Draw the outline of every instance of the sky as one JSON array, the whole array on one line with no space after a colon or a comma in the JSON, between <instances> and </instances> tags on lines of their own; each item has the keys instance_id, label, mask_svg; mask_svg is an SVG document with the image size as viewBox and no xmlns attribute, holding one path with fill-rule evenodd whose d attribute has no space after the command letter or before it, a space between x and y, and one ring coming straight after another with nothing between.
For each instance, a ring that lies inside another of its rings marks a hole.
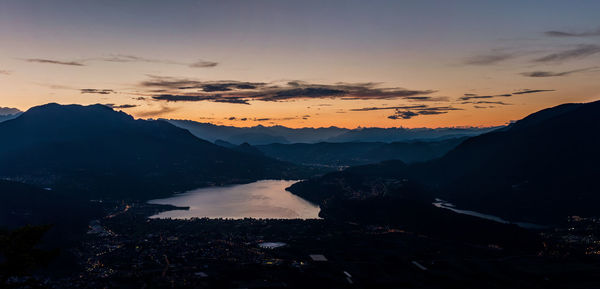
<instances>
[{"instance_id":1,"label":"sky","mask_svg":"<svg viewBox=\"0 0 600 289\"><path fill-rule=\"evenodd\" d=\"M502 125L544 108L568 102L588 102L600 99L600 1L557 0L453 1L438 0L400 1L228 1L87 0L69 1L0 0L0 107L24 109L47 103L105 104L139 118L171 118L238 126L283 125L290 127L438 127Z\"/></svg>"}]
</instances>

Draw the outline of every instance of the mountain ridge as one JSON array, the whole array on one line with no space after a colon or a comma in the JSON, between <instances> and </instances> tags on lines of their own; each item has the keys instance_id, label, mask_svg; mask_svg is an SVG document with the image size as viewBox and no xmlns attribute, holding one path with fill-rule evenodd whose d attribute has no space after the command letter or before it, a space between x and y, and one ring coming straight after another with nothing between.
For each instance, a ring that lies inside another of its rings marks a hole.
<instances>
[{"instance_id":1,"label":"mountain ridge","mask_svg":"<svg viewBox=\"0 0 600 289\"><path fill-rule=\"evenodd\" d=\"M476 135L504 127L487 127L483 128L473 127L464 128L460 127L438 128L434 129L428 128L384 128L370 127L351 129L335 127L305 128L290 128L279 125L269 127L260 125L249 127L220 126L215 124L198 122L187 120L164 119L177 126L187 129L193 134L200 138L213 142L217 140L223 140L237 145L246 142L252 145L265 145L273 143L286 143L352 142L388 142L440 140Z\"/></svg>"},{"instance_id":2,"label":"mountain ridge","mask_svg":"<svg viewBox=\"0 0 600 289\"><path fill-rule=\"evenodd\" d=\"M410 165L374 165L350 168L345 172L333 173L292 186L289 191L302 195L310 195L314 199L324 202L329 198L326 191L321 191L325 196L314 196L319 186L328 186L330 191L336 190L352 191L359 195L368 194L376 187L363 185L370 182L384 188L394 180L407 179L427 186L425 199L431 202L434 197L440 197L462 208L500 216L509 220L553 223L572 215L593 215L598 213L594 204L600 200L600 189L595 181L598 172L597 167L600 157L597 149L600 145L600 101L582 104L565 104L534 113L502 129L469 138L440 158L432 161ZM360 186L345 186L360 177L365 179Z\"/></svg>"},{"instance_id":3,"label":"mountain ridge","mask_svg":"<svg viewBox=\"0 0 600 289\"><path fill-rule=\"evenodd\" d=\"M301 167L265 157L229 150L193 136L189 131L174 126L164 121L145 120L135 119L131 116L102 105L89 106L49 104L32 108L15 119L0 123L0 134L8 138L0 144L0 177L30 183L43 187L58 187L65 191L83 192L94 197L148 198L203 186L247 182L264 178L298 178L307 172Z\"/></svg>"}]
</instances>

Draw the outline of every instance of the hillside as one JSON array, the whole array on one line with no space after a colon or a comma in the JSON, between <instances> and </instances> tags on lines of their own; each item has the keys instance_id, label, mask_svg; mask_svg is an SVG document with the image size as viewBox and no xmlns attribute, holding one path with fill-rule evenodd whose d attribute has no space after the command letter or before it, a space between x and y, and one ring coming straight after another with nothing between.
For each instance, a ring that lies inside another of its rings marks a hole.
<instances>
[{"instance_id":1,"label":"hillside","mask_svg":"<svg viewBox=\"0 0 600 289\"><path fill-rule=\"evenodd\" d=\"M324 142L312 144L305 143L289 144L277 144L259 145L255 146L258 150L267 156L284 161L287 161L299 164L324 166L331 167L340 167L375 163L387 160L400 160L407 163L421 162L440 157L466 139L467 138L454 138L438 141L421 141L385 143L381 142L366 142L332 143Z\"/></svg>"},{"instance_id":2,"label":"hillside","mask_svg":"<svg viewBox=\"0 0 600 289\"><path fill-rule=\"evenodd\" d=\"M83 197L138 198L142 199L203 186L245 182L267 178L299 178L305 173L300 167L261 156L232 151L197 138L188 132L163 121L136 120L122 112L117 112L103 105L88 106L49 104L32 108L15 119L0 123L0 133L4 138L0 145L0 177L51 188L74 192Z\"/></svg>"},{"instance_id":3,"label":"hillside","mask_svg":"<svg viewBox=\"0 0 600 289\"><path fill-rule=\"evenodd\" d=\"M335 186L358 195L370 195L376 187L367 185L375 180L391 180L406 179L422 185L430 198L439 197L451 202L461 208L497 215L509 220L548 223L560 222L570 215L592 216L598 214L596 203L600 200L600 187L597 182L600 140L600 101L583 104L565 104L535 113L505 128L468 139L439 159L411 165L373 165L348 169L350 173L334 173L293 186L290 190L298 195L323 193L318 199L325 200L333 189L323 191L316 189L321 186ZM365 178L359 186L352 184L357 182L357 174Z\"/></svg>"}]
</instances>

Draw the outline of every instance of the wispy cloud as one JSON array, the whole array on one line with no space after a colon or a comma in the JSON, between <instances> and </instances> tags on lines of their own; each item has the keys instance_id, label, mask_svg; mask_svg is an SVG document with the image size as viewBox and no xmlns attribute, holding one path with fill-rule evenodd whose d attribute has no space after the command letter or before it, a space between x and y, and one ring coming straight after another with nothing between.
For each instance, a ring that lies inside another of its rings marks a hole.
<instances>
[{"instance_id":1,"label":"wispy cloud","mask_svg":"<svg viewBox=\"0 0 600 289\"><path fill-rule=\"evenodd\" d=\"M53 64L63 65L72 66L84 66L86 65L79 61L63 61L50 59L32 58L27 58L29 59L25 59L25 61L34 63Z\"/></svg>"},{"instance_id":2,"label":"wispy cloud","mask_svg":"<svg viewBox=\"0 0 600 289\"><path fill-rule=\"evenodd\" d=\"M574 59L578 59L590 56L595 54L600 53L600 46L592 44L582 44L572 48L554 53L549 54L539 58L532 60L535 62L541 63L542 62L559 62Z\"/></svg>"},{"instance_id":3,"label":"wispy cloud","mask_svg":"<svg viewBox=\"0 0 600 289\"><path fill-rule=\"evenodd\" d=\"M466 93L468 94L465 94L461 97L458 98L458 100L463 101L465 101L473 99L487 99L497 97L506 97L511 96L510 94L494 95L479 95L470 93Z\"/></svg>"},{"instance_id":4,"label":"wispy cloud","mask_svg":"<svg viewBox=\"0 0 600 289\"><path fill-rule=\"evenodd\" d=\"M190 67L197 68L207 68L214 67L218 65L218 62L208 61L203 60L199 60L199 61L193 63L189 65Z\"/></svg>"},{"instance_id":5,"label":"wispy cloud","mask_svg":"<svg viewBox=\"0 0 600 289\"><path fill-rule=\"evenodd\" d=\"M350 111L364 111L387 110L394 110L394 114L387 117L393 119L409 119L421 115L436 115L443 114L447 113L451 111L462 110L461 108L457 108L449 106L430 106L421 104L419 105L396 106L374 107L366 107L362 108L350 109Z\"/></svg>"},{"instance_id":6,"label":"wispy cloud","mask_svg":"<svg viewBox=\"0 0 600 289\"><path fill-rule=\"evenodd\" d=\"M556 31L558 30L548 31L544 32L545 35L552 37L591 37L600 36L600 28L599 28L595 30L581 31L577 32L571 31Z\"/></svg>"},{"instance_id":7,"label":"wispy cloud","mask_svg":"<svg viewBox=\"0 0 600 289\"><path fill-rule=\"evenodd\" d=\"M263 88L268 84L260 82L250 82L230 81L226 80L220 81L200 81L181 78L165 77L161 76L149 75L150 79L142 82L140 85L143 87L158 88L164 91L175 90L199 89L205 92L222 92L236 90L247 90L252 89Z\"/></svg>"},{"instance_id":8,"label":"wispy cloud","mask_svg":"<svg viewBox=\"0 0 600 289\"><path fill-rule=\"evenodd\" d=\"M500 101L466 101L461 103L462 104L488 104L505 105L512 105L511 103L507 103Z\"/></svg>"},{"instance_id":9,"label":"wispy cloud","mask_svg":"<svg viewBox=\"0 0 600 289\"><path fill-rule=\"evenodd\" d=\"M172 107L163 106L159 109L155 110L148 110L136 113L136 116L141 117L152 117L159 116L178 110L178 108Z\"/></svg>"},{"instance_id":10,"label":"wispy cloud","mask_svg":"<svg viewBox=\"0 0 600 289\"><path fill-rule=\"evenodd\" d=\"M535 90L529 89L523 89L525 90L521 90L516 92L511 93L514 95L530 94L533 93L549 92L556 91L554 90L536 89Z\"/></svg>"},{"instance_id":11,"label":"wispy cloud","mask_svg":"<svg viewBox=\"0 0 600 289\"><path fill-rule=\"evenodd\" d=\"M250 105L247 99L241 97L231 96L224 97L220 94L208 95L195 95L193 94L185 95L162 94L156 95L151 97L155 100L171 102L185 102L208 101L226 103L241 104L245 104Z\"/></svg>"},{"instance_id":12,"label":"wispy cloud","mask_svg":"<svg viewBox=\"0 0 600 289\"><path fill-rule=\"evenodd\" d=\"M524 90L519 90L515 92L499 94L495 95L480 95L472 93L467 93L457 99L459 101L463 101L462 104L473 103L492 103L504 105L508 105L510 104L500 102L498 101L494 102L484 101L471 101L473 100L488 99L502 97L510 97L514 95L528 94L533 93L550 92L556 90L540 89L534 89L536 90L528 89L522 89Z\"/></svg>"},{"instance_id":13,"label":"wispy cloud","mask_svg":"<svg viewBox=\"0 0 600 289\"><path fill-rule=\"evenodd\" d=\"M28 62L65 65L76 66L85 66L89 64L89 62L99 61L121 63L154 63L161 64L180 65L195 68L209 68L217 66L218 62L202 60L201 59L191 63L182 62L165 59L160 59L124 54L113 54L101 57L83 58L85 59L67 61L42 58L32 58L22 59Z\"/></svg>"},{"instance_id":14,"label":"wispy cloud","mask_svg":"<svg viewBox=\"0 0 600 289\"><path fill-rule=\"evenodd\" d=\"M161 59L149 58L140 56L124 54L115 54L104 57L89 59L92 60L98 60L110 62L128 63L133 62L157 63L166 64L177 65L181 65L188 66L194 68L208 68L217 66L219 64L218 62L202 60L197 60L196 62L190 63L181 62L165 59Z\"/></svg>"},{"instance_id":15,"label":"wispy cloud","mask_svg":"<svg viewBox=\"0 0 600 289\"><path fill-rule=\"evenodd\" d=\"M513 52L509 52L498 50L494 50L489 53L477 55L470 57L464 60L463 63L469 65L490 65L495 64L519 57L519 53Z\"/></svg>"},{"instance_id":16,"label":"wispy cloud","mask_svg":"<svg viewBox=\"0 0 600 289\"><path fill-rule=\"evenodd\" d=\"M429 107L426 105L408 105L406 106L392 106L386 107L388 106L380 107L366 107L362 108L350 109L350 111L365 111L384 110L390 110L409 109L424 109Z\"/></svg>"},{"instance_id":17,"label":"wispy cloud","mask_svg":"<svg viewBox=\"0 0 600 289\"><path fill-rule=\"evenodd\" d=\"M425 107L427 108L411 109L396 109L394 113L387 118L392 119L410 119L417 116L424 115L434 115L445 114L451 111L460 110L463 109L451 107Z\"/></svg>"},{"instance_id":18,"label":"wispy cloud","mask_svg":"<svg viewBox=\"0 0 600 289\"><path fill-rule=\"evenodd\" d=\"M13 72L7 70L0 70L0 75L9 75Z\"/></svg>"},{"instance_id":19,"label":"wispy cloud","mask_svg":"<svg viewBox=\"0 0 600 289\"><path fill-rule=\"evenodd\" d=\"M276 121L282 121L295 120L302 119L306 120L306 119L310 118L310 115L303 115L301 116L281 117L280 118L262 117L234 117L236 116L225 117L224 119L232 121L253 121L257 122Z\"/></svg>"},{"instance_id":20,"label":"wispy cloud","mask_svg":"<svg viewBox=\"0 0 600 289\"><path fill-rule=\"evenodd\" d=\"M148 93L157 92L164 92L151 97L156 100L171 101L206 101L247 104L251 101L287 101L301 99L333 99L356 100L389 99L404 98L408 100L418 100L418 97L436 92L432 90L413 90L396 87L382 87L376 83L352 83L318 84L299 81L291 81L283 83L246 82L226 80L220 81L202 81L187 79L155 76L149 75L150 79L142 82L140 86L149 89ZM421 100L430 101L441 101L448 100L444 97L427 97Z\"/></svg>"},{"instance_id":21,"label":"wispy cloud","mask_svg":"<svg viewBox=\"0 0 600 289\"><path fill-rule=\"evenodd\" d=\"M438 97L430 96L408 96L403 98L406 99L410 101L423 101L430 102L428 101L435 102L442 102L449 101L449 97L442 96Z\"/></svg>"},{"instance_id":22,"label":"wispy cloud","mask_svg":"<svg viewBox=\"0 0 600 289\"><path fill-rule=\"evenodd\" d=\"M110 62L117 62L121 63L138 62L158 63L169 64L182 64L177 62L169 60L157 59L148 58L139 56L132 55L118 54L115 54L104 57L98 58L93 58L89 60L98 60Z\"/></svg>"},{"instance_id":23,"label":"wispy cloud","mask_svg":"<svg viewBox=\"0 0 600 289\"><path fill-rule=\"evenodd\" d=\"M106 95L107 94L111 94L116 93L114 90L110 89L93 89L88 88L84 89L80 89L80 92L83 94L102 94Z\"/></svg>"},{"instance_id":24,"label":"wispy cloud","mask_svg":"<svg viewBox=\"0 0 600 289\"><path fill-rule=\"evenodd\" d=\"M126 109L131 108L138 107L138 105L130 104L126 104L118 105L110 103L106 103L108 104L104 104L104 105L114 109Z\"/></svg>"},{"instance_id":25,"label":"wispy cloud","mask_svg":"<svg viewBox=\"0 0 600 289\"><path fill-rule=\"evenodd\" d=\"M529 77L556 77L565 76L576 73L590 71L591 71L598 68L596 67L589 67L591 68L587 68L572 70L560 72L542 71L537 71L525 72L521 73L521 75Z\"/></svg>"}]
</instances>

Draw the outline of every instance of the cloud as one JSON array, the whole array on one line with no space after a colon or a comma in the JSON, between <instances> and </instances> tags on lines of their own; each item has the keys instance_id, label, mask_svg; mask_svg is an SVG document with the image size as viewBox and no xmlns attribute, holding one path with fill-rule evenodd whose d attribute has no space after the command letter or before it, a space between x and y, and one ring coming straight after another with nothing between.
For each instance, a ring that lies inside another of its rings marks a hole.
<instances>
[{"instance_id":1,"label":"cloud","mask_svg":"<svg viewBox=\"0 0 600 289\"><path fill-rule=\"evenodd\" d=\"M524 72L520 74L529 77L555 77L566 76L575 73L583 72L593 70L597 68L598 67L589 67L591 68L587 68L560 72L540 71Z\"/></svg>"},{"instance_id":2,"label":"cloud","mask_svg":"<svg viewBox=\"0 0 600 289\"><path fill-rule=\"evenodd\" d=\"M177 65L183 65L188 66L194 68L208 68L217 66L218 62L199 60L191 64L175 61L163 59L155 59L132 55L122 54L116 54L105 57L90 59L91 60L97 60L110 62L127 63L134 62L157 63Z\"/></svg>"},{"instance_id":3,"label":"cloud","mask_svg":"<svg viewBox=\"0 0 600 289\"><path fill-rule=\"evenodd\" d=\"M424 107L426 108L410 109L396 109L394 113L387 118L392 119L410 119L417 116L422 115L434 115L445 114L450 111L459 110L463 110L459 108L447 107Z\"/></svg>"},{"instance_id":4,"label":"cloud","mask_svg":"<svg viewBox=\"0 0 600 289\"><path fill-rule=\"evenodd\" d=\"M170 102L185 102L208 101L226 103L241 104L245 104L249 105L248 100L238 97L234 96L230 96L224 97L220 94L210 95L182 95L164 94L152 96L153 100L160 100Z\"/></svg>"},{"instance_id":5,"label":"cloud","mask_svg":"<svg viewBox=\"0 0 600 289\"><path fill-rule=\"evenodd\" d=\"M589 37L600 36L600 28L598 29L589 31L579 32L575 32L555 31L547 31L543 33L546 35L552 37Z\"/></svg>"},{"instance_id":6,"label":"cloud","mask_svg":"<svg viewBox=\"0 0 600 289\"><path fill-rule=\"evenodd\" d=\"M473 99L486 99L500 97L509 97L513 95L509 93L508 93L496 95L480 95L471 93L467 93L457 99L460 101L467 101Z\"/></svg>"},{"instance_id":7,"label":"cloud","mask_svg":"<svg viewBox=\"0 0 600 289\"><path fill-rule=\"evenodd\" d=\"M556 90L543 90L539 89L535 90L527 89L525 89L520 91L515 92L511 93L514 95L529 94L534 93L547 92L551 92Z\"/></svg>"},{"instance_id":8,"label":"cloud","mask_svg":"<svg viewBox=\"0 0 600 289\"><path fill-rule=\"evenodd\" d=\"M168 60L154 59L148 58L132 55L119 54L116 54L105 57L90 59L92 60L98 60L110 62L128 63L129 62L143 62L153 63L176 64L180 64L180 63Z\"/></svg>"},{"instance_id":9,"label":"cloud","mask_svg":"<svg viewBox=\"0 0 600 289\"><path fill-rule=\"evenodd\" d=\"M404 110L405 111L399 110L398 110L395 112L396 113L387 117L390 119L409 119L419 115L420 114L412 111Z\"/></svg>"},{"instance_id":10,"label":"cloud","mask_svg":"<svg viewBox=\"0 0 600 289\"><path fill-rule=\"evenodd\" d=\"M110 103L106 104L104 104L104 105L114 109L126 109L131 108L138 107L138 105L130 104L117 105Z\"/></svg>"},{"instance_id":11,"label":"cloud","mask_svg":"<svg viewBox=\"0 0 600 289\"><path fill-rule=\"evenodd\" d=\"M535 62L559 62L567 60L584 58L585 57L600 53L600 46L592 44L582 44L573 48L559 52L550 54L533 60Z\"/></svg>"},{"instance_id":12,"label":"cloud","mask_svg":"<svg viewBox=\"0 0 600 289\"><path fill-rule=\"evenodd\" d=\"M466 101L461 103L462 104L489 104L506 105L512 105L511 103L507 103L500 101Z\"/></svg>"},{"instance_id":13,"label":"cloud","mask_svg":"<svg viewBox=\"0 0 600 289\"><path fill-rule=\"evenodd\" d=\"M499 63L508 60L515 58L519 55L518 54L499 51L493 51L488 54L477 55L466 59L463 63L469 65L490 65Z\"/></svg>"},{"instance_id":14,"label":"cloud","mask_svg":"<svg viewBox=\"0 0 600 289\"><path fill-rule=\"evenodd\" d=\"M364 111L383 110L391 110L410 109L424 109L428 107L427 105L414 105L410 106L401 106L381 107L367 107L354 109L350 109L350 111Z\"/></svg>"},{"instance_id":15,"label":"cloud","mask_svg":"<svg viewBox=\"0 0 600 289\"><path fill-rule=\"evenodd\" d=\"M218 65L218 62L214 62L210 61L199 60L199 61L193 63L189 65L189 67L198 68L205 68L214 67Z\"/></svg>"},{"instance_id":16,"label":"cloud","mask_svg":"<svg viewBox=\"0 0 600 289\"><path fill-rule=\"evenodd\" d=\"M15 114L20 113L22 112L20 110L16 108L4 107L0 107L0 115L11 115Z\"/></svg>"},{"instance_id":17,"label":"cloud","mask_svg":"<svg viewBox=\"0 0 600 289\"><path fill-rule=\"evenodd\" d=\"M272 121L283 121L301 119L307 119L311 116L309 115L305 115L301 116L285 117L279 118L259 117L250 118L248 117L241 117L243 118L232 116L223 118L232 121L253 121L257 122Z\"/></svg>"},{"instance_id":18,"label":"cloud","mask_svg":"<svg viewBox=\"0 0 600 289\"><path fill-rule=\"evenodd\" d=\"M351 83L317 84L300 81L291 81L284 83L245 82L227 80L221 81L202 81L178 78L164 77L149 75L149 80L141 82L140 86L150 89L149 94L154 91L167 92L152 96L154 100L175 101L206 101L247 104L251 101L268 101L273 102L303 99L333 99L356 100L389 99L404 98L410 100L419 100L421 96L434 93L434 90L412 90L395 87L381 87L375 83ZM444 97L427 97L420 100L431 101L443 101Z\"/></svg>"},{"instance_id":19,"label":"cloud","mask_svg":"<svg viewBox=\"0 0 600 289\"><path fill-rule=\"evenodd\" d=\"M162 76L146 75L151 79L146 81L141 82L139 86L150 88L158 88L164 91L172 90L176 90L199 89L205 92L224 91L240 90L255 89L264 87L267 83L255 82L250 82L230 81L226 80L222 81L200 81L181 78L166 77Z\"/></svg>"},{"instance_id":20,"label":"cloud","mask_svg":"<svg viewBox=\"0 0 600 289\"><path fill-rule=\"evenodd\" d=\"M208 68L217 66L220 63L211 61L201 60L191 63L180 62L171 60L164 59L160 59L148 58L139 56L123 54L112 54L112 55L101 57L88 58L76 61L62 61L50 59L32 58L24 59L25 61L38 63L55 64L77 66L85 66L87 62L96 61L100 61L120 63L131 63L136 62L165 64L186 66L194 68Z\"/></svg>"},{"instance_id":21,"label":"cloud","mask_svg":"<svg viewBox=\"0 0 600 289\"><path fill-rule=\"evenodd\" d=\"M0 70L0 75L9 75L13 72L7 70Z\"/></svg>"},{"instance_id":22,"label":"cloud","mask_svg":"<svg viewBox=\"0 0 600 289\"><path fill-rule=\"evenodd\" d=\"M410 101L428 101L437 102L444 101L448 101L449 99L448 97L440 96L441 97L422 96L408 96L403 98L406 99Z\"/></svg>"},{"instance_id":23,"label":"cloud","mask_svg":"<svg viewBox=\"0 0 600 289\"><path fill-rule=\"evenodd\" d=\"M32 58L26 59L24 61L36 63L53 64L63 65L74 66L84 66L86 65L81 62L75 61L61 61L49 59Z\"/></svg>"},{"instance_id":24,"label":"cloud","mask_svg":"<svg viewBox=\"0 0 600 289\"><path fill-rule=\"evenodd\" d=\"M350 109L350 111L364 111L387 110L395 110L393 115L388 116L388 118L393 119L409 119L421 115L436 115L443 114L447 113L451 111L462 110L461 108L456 108L449 106L437 106L432 107L427 105L421 104L423 105L394 106L386 107L369 107L353 109Z\"/></svg>"},{"instance_id":25,"label":"cloud","mask_svg":"<svg viewBox=\"0 0 600 289\"><path fill-rule=\"evenodd\" d=\"M163 106L160 109L156 110L150 110L136 113L136 116L141 117L151 117L158 116L171 112L178 110L178 108Z\"/></svg>"},{"instance_id":26,"label":"cloud","mask_svg":"<svg viewBox=\"0 0 600 289\"><path fill-rule=\"evenodd\" d=\"M86 88L88 89L80 89L80 92L83 94L102 94L106 95L107 94L111 94L116 93L114 90L110 89L92 89Z\"/></svg>"},{"instance_id":27,"label":"cloud","mask_svg":"<svg viewBox=\"0 0 600 289\"><path fill-rule=\"evenodd\" d=\"M457 99L459 100L463 100L480 99L486 99L496 97L495 95L482 95L472 94L468 93L470 94L463 94L465 95Z\"/></svg>"},{"instance_id":28,"label":"cloud","mask_svg":"<svg viewBox=\"0 0 600 289\"><path fill-rule=\"evenodd\" d=\"M524 89L514 92L495 95L480 95L472 93L467 93L457 99L459 101L464 101L460 104L477 103L492 103L504 105L510 105L499 101L494 102L486 101L471 101L471 100L496 98L501 97L510 97L514 95L547 92L556 90L548 90L540 89L534 90L528 89Z\"/></svg>"}]
</instances>

